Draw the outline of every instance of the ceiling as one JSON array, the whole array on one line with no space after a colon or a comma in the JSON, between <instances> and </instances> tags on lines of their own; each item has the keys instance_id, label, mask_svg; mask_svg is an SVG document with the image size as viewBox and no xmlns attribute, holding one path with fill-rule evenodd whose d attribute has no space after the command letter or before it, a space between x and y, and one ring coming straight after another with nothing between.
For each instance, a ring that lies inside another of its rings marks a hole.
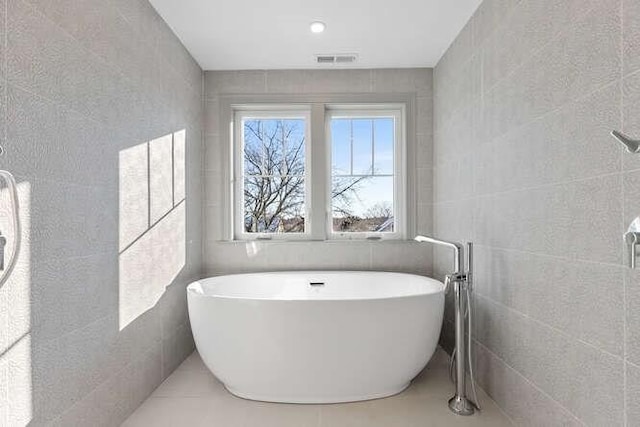
<instances>
[{"instance_id":1,"label":"ceiling","mask_svg":"<svg viewBox=\"0 0 640 427\"><path fill-rule=\"evenodd\" d=\"M228 0L224 1L206 0L149 0L203 68L207 70L327 68L327 65L316 65L314 54L358 54L358 61L348 68L377 68L434 67L482 0L317 0L312 2L301 0ZM309 29L310 23L317 20L325 22L327 27L323 34L314 34Z\"/></svg>"}]
</instances>

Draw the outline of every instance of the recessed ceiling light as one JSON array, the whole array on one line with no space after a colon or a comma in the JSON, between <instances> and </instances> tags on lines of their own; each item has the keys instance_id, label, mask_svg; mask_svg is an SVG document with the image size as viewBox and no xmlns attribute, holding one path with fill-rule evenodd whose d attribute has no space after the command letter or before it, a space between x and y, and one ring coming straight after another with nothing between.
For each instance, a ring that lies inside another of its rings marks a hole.
<instances>
[{"instance_id":1,"label":"recessed ceiling light","mask_svg":"<svg viewBox=\"0 0 640 427\"><path fill-rule=\"evenodd\" d=\"M316 21L311 23L310 28L311 32L316 33L321 33L325 31L326 25L325 23L318 21Z\"/></svg>"}]
</instances>

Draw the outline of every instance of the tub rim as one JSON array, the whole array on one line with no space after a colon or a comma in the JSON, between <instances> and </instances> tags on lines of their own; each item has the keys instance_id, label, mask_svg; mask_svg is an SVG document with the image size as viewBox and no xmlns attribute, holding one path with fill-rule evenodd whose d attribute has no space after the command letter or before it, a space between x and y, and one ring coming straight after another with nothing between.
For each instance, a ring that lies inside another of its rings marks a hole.
<instances>
[{"instance_id":1,"label":"tub rim","mask_svg":"<svg viewBox=\"0 0 640 427\"><path fill-rule=\"evenodd\" d=\"M445 287L444 283L434 278L417 274L400 272L386 271L348 270L284 270L282 271L271 271L259 272L226 274L218 276L211 276L202 278L194 281L187 286L187 295L216 299L229 300L254 301L291 302L312 302L316 303L327 302L385 301L444 295L445 291ZM268 297L246 296L223 295L207 294L201 289L195 289L200 285L202 280L215 279L229 277L287 274L308 274L310 273L318 274L337 273L355 273L376 274L417 277L438 285L437 289L426 292L415 293L408 295L396 295L377 297L361 297L325 298L320 299L291 297Z\"/></svg>"}]
</instances>

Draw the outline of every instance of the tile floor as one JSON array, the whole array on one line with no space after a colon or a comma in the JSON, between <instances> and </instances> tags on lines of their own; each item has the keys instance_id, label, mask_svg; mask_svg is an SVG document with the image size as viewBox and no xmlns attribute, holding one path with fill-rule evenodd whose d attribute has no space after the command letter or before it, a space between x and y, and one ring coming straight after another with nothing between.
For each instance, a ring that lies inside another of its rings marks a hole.
<instances>
[{"instance_id":1,"label":"tile floor","mask_svg":"<svg viewBox=\"0 0 640 427\"><path fill-rule=\"evenodd\" d=\"M123 427L155 426L188 427L192 426L227 427L375 427L481 426L495 427L512 425L495 404L483 391L479 390L483 410L472 417L455 416L448 410L447 401L452 394L453 387L448 378L448 356L440 348L425 369L403 393L388 398L371 401L344 404L324 405L310 405L276 404L243 400L228 393L223 386L204 366L196 351L124 422Z\"/></svg>"}]
</instances>

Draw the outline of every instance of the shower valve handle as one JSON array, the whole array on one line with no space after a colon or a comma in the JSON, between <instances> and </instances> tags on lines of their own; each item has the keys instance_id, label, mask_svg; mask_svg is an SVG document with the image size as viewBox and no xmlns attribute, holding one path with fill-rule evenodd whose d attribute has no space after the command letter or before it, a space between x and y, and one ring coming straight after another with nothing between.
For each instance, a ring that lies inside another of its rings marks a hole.
<instances>
[{"instance_id":1,"label":"shower valve handle","mask_svg":"<svg viewBox=\"0 0 640 427\"><path fill-rule=\"evenodd\" d=\"M624 239L629 247L629 267L634 270L636 267L637 247L640 242L640 232L630 231L624 234Z\"/></svg>"}]
</instances>

